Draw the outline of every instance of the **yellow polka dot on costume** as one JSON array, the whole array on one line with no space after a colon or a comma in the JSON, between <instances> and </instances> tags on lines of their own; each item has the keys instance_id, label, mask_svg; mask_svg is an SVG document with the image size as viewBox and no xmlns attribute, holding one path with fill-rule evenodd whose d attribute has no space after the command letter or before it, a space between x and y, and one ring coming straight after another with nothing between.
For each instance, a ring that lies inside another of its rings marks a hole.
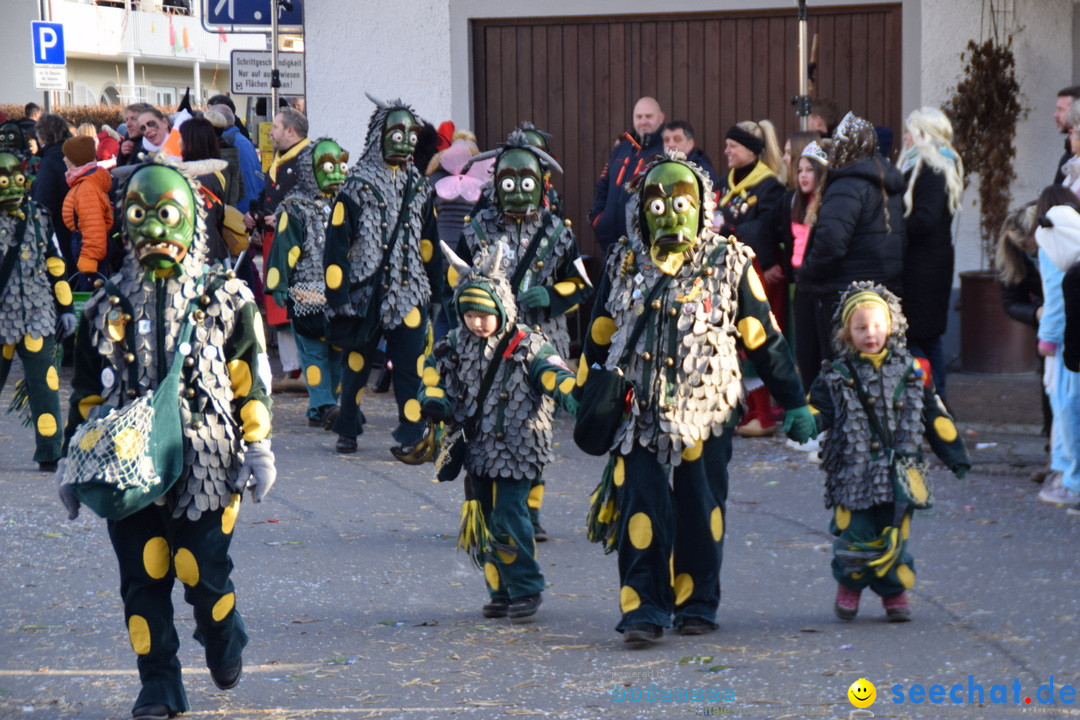
<instances>
[{"instance_id":1,"label":"yellow polka dot on costume","mask_svg":"<svg viewBox=\"0 0 1080 720\"><path fill-rule=\"evenodd\" d=\"M538 510L541 508L545 492L545 484L539 484L530 488L527 498L527 506L531 509Z\"/></svg>"},{"instance_id":2,"label":"yellow polka dot on costume","mask_svg":"<svg viewBox=\"0 0 1080 720\"><path fill-rule=\"evenodd\" d=\"M922 505L928 502L930 498L930 492L923 475L917 467L909 467L906 472L906 476L911 498L917 505Z\"/></svg>"},{"instance_id":3,"label":"yellow polka dot on costume","mask_svg":"<svg viewBox=\"0 0 1080 720\"><path fill-rule=\"evenodd\" d=\"M598 345L608 345L616 328L613 318L604 316L600 316L593 321L590 328L590 336L594 343Z\"/></svg>"},{"instance_id":4,"label":"yellow polka dot on costume","mask_svg":"<svg viewBox=\"0 0 1080 720\"><path fill-rule=\"evenodd\" d=\"M934 430L943 441L948 443L954 441L957 436L957 430L953 422L948 417L940 416L934 419L933 425Z\"/></svg>"},{"instance_id":5,"label":"yellow polka dot on costume","mask_svg":"<svg viewBox=\"0 0 1080 720\"><path fill-rule=\"evenodd\" d=\"M198 584L199 578L199 569L197 561L191 551L186 548L179 548L176 552L174 560L177 578L181 580L184 584L192 587Z\"/></svg>"},{"instance_id":6,"label":"yellow polka dot on costume","mask_svg":"<svg viewBox=\"0 0 1080 720\"><path fill-rule=\"evenodd\" d=\"M143 564L148 576L156 580L165 577L169 569L171 561L170 550L167 540L163 537L159 536L152 538L145 543L143 550Z\"/></svg>"},{"instance_id":7,"label":"yellow polka dot on costume","mask_svg":"<svg viewBox=\"0 0 1080 720\"><path fill-rule=\"evenodd\" d=\"M280 273L277 267L273 267L268 270L265 284L267 289L271 290L276 289L280 282Z\"/></svg>"},{"instance_id":8,"label":"yellow polka dot on costume","mask_svg":"<svg viewBox=\"0 0 1080 720\"><path fill-rule=\"evenodd\" d=\"M232 493L230 504L224 510L222 516L222 533L228 535L233 532L238 515L240 505L241 497L240 493Z\"/></svg>"},{"instance_id":9,"label":"yellow polka dot on costume","mask_svg":"<svg viewBox=\"0 0 1080 720\"><path fill-rule=\"evenodd\" d=\"M690 597L693 591L694 585L692 577L687 573L681 573L676 576L674 581L675 599L675 603L677 606L686 602Z\"/></svg>"},{"instance_id":10,"label":"yellow polka dot on costume","mask_svg":"<svg viewBox=\"0 0 1080 720\"><path fill-rule=\"evenodd\" d=\"M49 389L55 391L59 389L59 378L55 366L50 365L46 373L46 384Z\"/></svg>"},{"instance_id":11,"label":"yellow polka dot on costume","mask_svg":"<svg viewBox=\"0 0 1080 720\"><path fill-rule=\"evenodd\" d=\"M348 364L350 369L354 372L360 372L364 366L365 362L363 357L359 352L351 351L348 355Z\"/></svg>"},{"instance_id":12,"label":"yellow polka dot on costume","mask_svg":"<svg viewBox=\"0 0 1080 720\"><path fill-rule=\"evenodd\" d=\"M837 527L841 531L845 530L849 526L851 518L851 511L845 507L837 505L834 510L834 520Z\"/></svg>"},{"instance_id":13,"label":"yellow polka dot on costume","mask_svg":"<svg viewBox=\"0 0 1080 720\"><path fill-rule=\"evenodd\" d=\"M113 440L114 444L114 449L118 457L125 460L131 460L138 457L143 446L143 439L141 434L134 428L125 428L116 434Z\"/></svg>"},{"instance_id":14,"label":"yellow polka dot on costume","mask_svg":"<svg viewBox=\"0 0 1080 720\"><path fill-rule=\"evenodd\" d=\"M749 350L753 350L763 345L766 339L766 333L760 321L756 317L748 316L738 321L737 328L742 338L744 346Z\"/></svg>"},{"instance_id":15,"label":"yellow polka dot on costume","mask_svg":"<svg viewBox=\"0 0 1080 720\"><path fill-rule=\"evenodd\" d=\"M244 431L244 441L249 442L255 442L264 438L269 434L271 427L271 416L267 406L258 400L253 399L244 404L241 409L240 413Z\"/></svg>"},{"instance_id":16,"label":"yellow polka dot on costume","mask_svg":"<svg viewBox=\"0 0 1080 720\"><path fill-rule=\"evenodd\" d=\"M897 566L895 571L898 580L905 589L909 589L913 587L915 583L915 574L907 564L902 564Z\"/></svg>"},{"instance_id":17,"label":"yellow polka dot on costume","mask_svg":"<svg viewBox=\"0 0 1080 720\"><path fill-rule=\"evenodd\" d=\"M629 586L622 586L620 593L620 610L624 613L630 612L640 607L641 603L640 597L636 590Z\"/></svg>"},{"instance_id":18,"label":"yellow polka dot on costume","mask_svg":"<svg viewBox=\"0 0 1080 720\"><path fill-rule=\"evenodd\" d=\"M722 539L724 531L724 525L723 514L718 506L713 508L710 514L710 529L714 541L718 542Z\"/></svg>"},{"instance_id":19,"label":"yellow polka dot on costume","mask_svg":"<svg viewBox=\"0 0 1080 720\"><path fill-rule=\"evenodd\" d=\"M455 267L449 266L447 272L447 282L450 287L455 287L459 279L459 273Z\"/></svg>"},{"instance_id":20,"label":"yellow polka dot on costume","mask_svg":"<svg viewBox=\"0 0 1080 720\"><path fill-rule=\"evenodd\" d=\"M615 458L615 463L613 469L613 482L615 486L620 487L625 483L625 461L623 457L620 456Z\"/></svg>"},{"instance_id":21,"label":"yellow polka dot on costume","mask_svg":"<svg viewBox=\"0 0 1080 720\"><path fill-rule=\"evenodd\" d=\"M411 398L403 405L403 414L406 419L411 422L418 422L421 418L421 407L419 402L416 398Z\"/></svg>"},{"instance_id":22,"label":"yellow polka dot on costume","mask_svg":"<svg viewBox=\"0 0 1080 720\"><path fill-rule=\"evenodd\" d=\"M33 337L28 334L24 338L24 346L27 351L33 353L39 352L43 346L43 339L38 337Z\"/></svg>"},{"instance_id":23,"label":"yellow polka dot on costume","mask_svg":"<svg viewBox=\"0 0 1080 720\"><path fill-rule=\"evenodd\" d=\"M652 522L648 515L642 512L638 512L631 516L628 521L627 530L631 544L636 548L640 550L648 548L651 544L653 537L653 533Z\"/></svg>"},{"instance_id":24,"label":"yellow polka dot on costume","mask_svg":"<svg viewBox=\"0 0 1080 720\"><path fill-rule=\"evenodd\" d=\"M492 562L486 562L484 565L484 574L487 585L493 590L499 590L500 585L499 580L498 568Z\"/></svg>"},{"instance_id":25,"label":"yellow polka dot on costume","mask_svg":"<svg viewBox=\"0 0 1080 720\"><path fill-rule=\"evenodd\" d=\"M909 539L911 519L911 515L909 514L904 516L901 522L900 531L900 535L901 539L905 540Z\"/></svg>"},{"instance_id":26,"label":"yellow polka dot on costume","mask_svg":"<svg viewBox=\"0 0 1080 720\"><path fill-rule=\"evenodd\" d=\"M568 394L573 391L575 384L575 378L571 377L565 377L559 384L559 390L563 395Z\"/></svg>"},{"instance_id":27,"label":"yellow polka dot on costume","mask_svg":"<svg viewBox=\"0 0 1080 720\"><path fill-rule=\"evenodd\" d=\"M90 410L104 402L103 397L98 395L90 395L79 401L78 407L80 414L84 420L88 418Z\"/></svg>"},{"instance_id":28,"label":"yellow polka dot on costume","mask_svg":"<svg viewBox=\"0 0 1080 720\"><path fill-rule=\"evenodd\" d=\"M289 250L287 257L287 262L290 268L294 268L298 262L300 258L301 253L301 249L298 245Z\"/></svg>"},{"instance_id":29,"label":"yellow polka dot on costume","mask_svg":"<svg viewBox=\"0 0 1080 720\"><path fill-rule=\"evenodd\" d=\"M698 442L696 445L685 447L681 454L683 460L687 462L692 462L696 461L701 457L703 446L703 442Z\"/></svg>"},{"instance_id":30,"label":"yellow polka dot on costume","mask_svg":"<svg viewBox=\"0 0 1080 720\"><path fill-rule=\"evenodd\" d=\"M278 221L277 232L279 234L283 233L287 229L288 225L288 213L282 213Z\"/></svg>"},{"instance_id":31,"label":"yellow polka dot on costume","mask_svg":"<svg viewBox=\"0 0 1080 720\"><path fill-rule=\"evenodd\" d=\"M319 367L314 365L311 365L306 368L305 375L308 386L318 386L321 382L321 371Z\"/></svg>"},{"instance_id":32,"label":"yellow polka dot on costume","mask_svg":"<svg viewBox=\"0 0 1080 720\"><path fill-rule=\"evenodd\" d=\"M440 388L436 387L426 389L426 395L431 398L444 398L446 395L445 391Z\"/></svg>"},{"instance_id":33,"label":"yellow polka dot on costume","mask_svg":"<svg viewBox=\"0 0 1080 720\"><path fill-rule=\"evenodd\" d=\"M334 206L331 222L333 226L340 226L344 222L345 210L343 203L339 202Z\"/></svg>"},{"instance_id":34,"label":"yellow polka dot on costume","mask_svg":"<svg viewBox=\"0 0 1080 720\"><path fill-rule=\"evenodd\" d=\"M220 598L214 605L212 609L212 617L215 622L220 622L226 618L233 609L235 604L235 593L227 593Z\"/></svg>"},{"instance_id":35,"label":"yellow polka dot on costume","mask_svg":"<svg viewBox=\"0 0 1080 720\"><path fill-rule=\"evenodd\" d=\"M580 387L584 386L588 375L588 364L584 355L584 353L579 360L576 381L576 385Z\"/></svg>"},{"instance_id":36,"label":"yellow polka dot on costume","mask_svg":"<svg viewBox=\"0 0 1080 720\"><path fill-rule=\"evenodd\" d=\"M440 378L438 371L433 367L425 367L422 372L422 380L424 385L428 387L434 387L439 384Z\"/></svg>"},{"instance_id":37,"label":"yellow polka dot on costume","mask_svg":"<svg viewBox=\"0 0 1080 720\"><path fill-rule=\"evenodd\" d=\"M15 351L16 347L14 344L4 344L0 352L5 360L11 360L14 356Z\"/></svg>"},{"instance_id":38,"label":"yellow polka dot on costume","mask_svg":"<svg viewBox=\"0 0 1080 720\"><path fill-rule=\"evenodd\" d=\"M138 655L145 655L149 653L151 648L151 644L150 633L147 621L141 615L132 615L128 620L128 626L129 638L133 651Z\"/></svg>"},{"instance_id":39,"label":"yellow polka dot on costume","mask_svg":"<svg viewBox=\"0 0 1080 720\"><path fill-rule=\"evenodd\" d=\"M503 563L508 565L514 563L518 556L518 552L515 550L507 550L497 549L496 551L500 559ZM516 543L514 542L513 538L509 538L509 547L516 547Z\"/></svg>"},{"instance_id":40,"label":"yellow polka dot on costume","mask_svg":"<svg viewBox=\"0 0 1080 720\"><path fill-rule=\"evenodd\" d=\"M553 370L548 370L541 374L541 381L545 389L552 392L555 388L557 380L557 373Z\"/></svg>"},{"instance_id":41,"label":"yellow polka dot on costume","mask_svg":"<svg viewBox=\"0 0 1080 720\"><path fill-rule=\"evenodd\" d=\"M96 445L102 436L101 430L97 428L92 428L87 431L80 440L78 444L80 449L84 451L89 451Z\"/></svg>"},{"instance_id":42,"label":"yellow polka dot on costume","mask_svg":"<svg viewBox=\"0 0 1080 720\"><path fill-rule=\"evenodd\" d=\"M59 257L51 257L46 259L46 267L49 273L50 274L55 277L59 277L65 274L66 270L66 265L63 259Z\"/></svg>"},{"instance_id":43,"label":"yellow polka dot on costume","mask_svg":"<svg viewBox=\"0 0 1080 720\"><path fill-rule=\"evenodd\" d=\"M417 374L422 376L423 374L426 363L426 355L420 355L417 360Z\"/></svg>"},{"instance_id":44,"label":"yellow polka dot on costume","mask_svg":"<svg viewBox=\"0 0 1080 720\"><path fill-rule=\"evenodd\" d=\"M755 269L752 266L747 269L747 281L752 294L756 299L762 302L767 302L767 296L762 283Z\"/></svg>"},{"instance_id":45,"label":"yellow polka dot on costume","mask_svg":"<svg viewBox=\"0 0 1080 720\"><path fill-rule=\"evenodd\" d=\"M248 363L241 359L235 359L227 363L227 368L234 397L245 397L250 393L252 386L252 374L251 369Z\"/></svg>"},{"instance_id":46,"label":"yellow polka dot on costume","mask_svg":"<svg viewBox=\"0 0 1080 720\"><path fill-rule=\"evenodd\" d=\"M358 406L362 402L363 388L359 389L361 390L358 390L355 396L355 402Z\"/></svg>"},{"instance_id":47,"label":"yellow polka dot on costume","mask_svg":"<svg viewBox=\"0 0 1080 720\"><path fill-rule=\"evenodd\" d=\"M422 316L420 311L417 307L413 307L406 315L403 320L406 327L415 329L419 327L421 322Z\"/></svg>"},{"instance_id":48,"label":"yellow polka dot on costume","mask_svg":"<svg viewBox=\"0 0 1080 720\"><path fill-rule=\"evenodd\" d=\"M569 296L578 290L579 286L577 283L570 281L562 281L554 284L553 288L557 294L563 297Z\"/></svg>"},{"instance_id":49,"label":"yellow polka dot on costume","mask_svg":"<svg viewBox=\"0 0 1080 720\"><path fill-rule=\"evenodd\" d=\"M51 437L55 435L58 427L56 418L50 413L44 413L37 418L36 425L38 433L44 437Z\"/></svg>"},{"instance_id":50,"label":"yellow polka dot on costume","mask_svg":"<svg viewBox=\"0 0 1080 720\"><path fill-rule=\"evenodd\" d=\"M71 305L73 298L71 288L68 282L64 280L57 281L53 288L55 297L60 305Z\"/></svg>"},{"instance_id":51,"label":"yellow polka dot on costume","mask_svg":"<svg viewBox=\"0 0 1080 720\"><path fill-rule=\"evenodd\" d=\"M335 264L332 264L325 269L325 278L327 287L332 290L338 289L341 285L343 278L343 271L341 267Z\"/></svg>"},{"instance_id":52,"label":"yellow polka dot on costume","mask_svg":"<svg viewBox=\"0 0 1080 720\"><path fill-rule=\"evenodd\" d=\"M422 238L419 243L421 260L425 264L431 261L434 253L434 245L430 239Z\"/></svg>"}]
</instances>

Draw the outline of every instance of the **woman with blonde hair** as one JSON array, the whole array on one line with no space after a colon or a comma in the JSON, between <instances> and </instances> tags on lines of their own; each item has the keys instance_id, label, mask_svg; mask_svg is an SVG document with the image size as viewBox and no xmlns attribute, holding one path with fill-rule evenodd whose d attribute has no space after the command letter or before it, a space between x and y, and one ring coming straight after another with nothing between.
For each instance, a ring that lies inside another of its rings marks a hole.
<instances>
[{"instance_id":1,"label":"woman with blonde hair","mask_svg":"<svg viewBox=\"0 0 1080 720\"><path fill-rule=\"evenodd\" d=\"M763 120L758 122L747 121L734 124L726 133L724 154L730 171L717 193L719 199L715 221L718 231L724 234L734 233L739 240L752 248L755 253L754 267L762 279L774 316L780 319L786 315L787 282L780 247L774 234L769 232L768 221L774 207L784 195L782 154L772 122ZM768 391L758 378L746 375L748 411L735 432L742 436L762 436L775 434L776 422Z\"/></svg>"},{"instance_id":2,"label":"woman with blonde hair","mask_svg":"<svg viewBox=\"0 0 1080 720\"><path fill-rule=\"evenodd\" d=\"M914 355L926 357L929 362L939 397L946 400L946 366L942 337L946 329L955 260L951 227L954 215L960 208L964 188L962 160L952 145L953 129L948 117L938 108L923 107L910 113L904 123L903 146L897 165L904 176L906 187L904 195L904 222L907 240L903 273L903 310L909 321L908 344Z\"/></svg>"}]
</instances>

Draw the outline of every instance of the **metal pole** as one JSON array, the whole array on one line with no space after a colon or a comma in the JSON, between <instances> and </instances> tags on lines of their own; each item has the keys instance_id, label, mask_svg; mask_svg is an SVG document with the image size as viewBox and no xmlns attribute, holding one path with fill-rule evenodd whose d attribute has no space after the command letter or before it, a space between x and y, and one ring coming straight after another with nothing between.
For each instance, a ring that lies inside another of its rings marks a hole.
<instances>
[{"instance_id":1,"label":"metal pole","mask_svg":"<svg viewBox=\"0 0 1080 720\"><path fill-rule=\"evenodd\" d=\"M799 120L799 128L802 132L807 130L810 105L808 93L807 23L807 5L806 0L798 0L798 18L799 102L797 106L797 113Z\"/></svg>"},{"instance_id":2,"label":"metal pole","mask_svg":"<svg viewBox=\"0 0 1080 720\"><path fill-rule=\"evenodd\" d=\"M271 22L271 55L272 59L271 78L271 107L269 111L269 119L272 122L277 113L278 103L278 89L280 86L280 82L278 70L278 12L279 0L271 0L270 4Z\"/></svg>"},{"instance_id":3,"label":"metal pole","mask_svg":"<svg viewBox=\"0 0 1080 720\"><path fill-rule=\"evenodd\" d=\"M40 16L43 21L47 22L51 18L47 2L49 0L40 0ZM44 90L43 113L51 113L51 101L52 91ZM34 62L37 62L36 57Z\"/></svg>"}]
</instances>

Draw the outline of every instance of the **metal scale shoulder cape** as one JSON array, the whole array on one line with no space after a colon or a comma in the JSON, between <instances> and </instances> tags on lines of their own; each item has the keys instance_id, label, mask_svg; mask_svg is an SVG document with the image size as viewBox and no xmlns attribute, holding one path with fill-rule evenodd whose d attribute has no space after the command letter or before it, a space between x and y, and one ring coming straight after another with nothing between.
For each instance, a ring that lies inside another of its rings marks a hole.
<instances>
[{"instance_id":1,"label":"metal scale shoulder cape","mask_svg":"<svg viewBox=\"0 0 1080 720\"><path fill-rule=\"evenodd\" d=\"M290 222L300 222L303 229L303 244L299 258L289 276L289 285L316 291L321 295L325 292L323 263L326 235L326 225L330 217L332 198L327 198L319 187L312 168L314 149L324 138L320 138L307 145L298 157L299 177L293 189L282 201L279 207L279 214L287 212Z\"/></svg>"},{"instance_id":2,"label":"metal scale shoulder cape","mask_svg":"<svg viewBox=\"0 0 1080 720\"><path fill-rule=\"evenodd\" d=\"M48 217L35 202L27 201L19 209L27 215L27 219L18 260L4 287L0 289L0 344L7 345L16 344L28 335L35 338L42 338L54 334L56 326L56 310L52 287L47 273L55 269L64 274L63 262L58 258L47 266L46 251L51 240L47 235ZM14 236L19 220L3 212L0 216L0 259L19 239Z\"/></svg>"}]
</instances>

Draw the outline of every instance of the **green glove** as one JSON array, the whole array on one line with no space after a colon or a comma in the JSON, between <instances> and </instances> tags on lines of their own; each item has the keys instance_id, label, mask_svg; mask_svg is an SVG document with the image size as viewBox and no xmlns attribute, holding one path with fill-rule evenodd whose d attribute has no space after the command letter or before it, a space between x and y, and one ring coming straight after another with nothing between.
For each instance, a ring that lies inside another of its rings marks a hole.
<instances>
[{"instance_id":1,"label":"green glove","mask_svg":"<svg viewBox=\"0 0 1080 720\"><path fill-rule=\"evenodd\" d=\"M800 444L804 443L817 435L817 424L807 404L801 407L785 410L784 424L783 428L788 437Z\"/></svg>"},{"instance_id":2,"label":"green glove","mask_svg":"<svg viewBox=\"0 0 1080 720\"><path fill-rule=\"evenodd\" d=\"M530 288L523 292L518 299L518 303L524 310L550 307L551 302L548 290L545 286L539 285Z\"/></svg>"}]
</instances>

